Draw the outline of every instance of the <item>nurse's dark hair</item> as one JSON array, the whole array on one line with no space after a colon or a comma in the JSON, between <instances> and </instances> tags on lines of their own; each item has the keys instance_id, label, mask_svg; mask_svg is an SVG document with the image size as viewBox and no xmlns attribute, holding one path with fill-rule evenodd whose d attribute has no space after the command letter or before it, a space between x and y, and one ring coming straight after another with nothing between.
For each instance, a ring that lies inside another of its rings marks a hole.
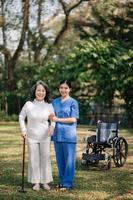
<instances>
[{"instance_id":1,"label":"nurse's dark hair","mask_svg":"<svg viewBox=\"0 0 133 200\"><path fill-rule=\"evenodd\" d=\"M50 92L48 85L44 82L40 80L36 82L36 85L35 83L31 89L31 94L30 98L32 101L36 98L35 93L36 89L38 85L42 85L46 91L46 95L44 99L46 101L44 102L51 103Z\"/></svg>"},{"instance_id":2,"label":"nurse's dark hair","mask_svg":"<svg viewBox=\"0 0 133 200\"><path fill-rule=\"evenodd\" d=\"M67 80L62 80L59 85L65 84L64 83L68 85L69 88L71 88L71 81L66 79Z\"/></svg>"}]
</instances>

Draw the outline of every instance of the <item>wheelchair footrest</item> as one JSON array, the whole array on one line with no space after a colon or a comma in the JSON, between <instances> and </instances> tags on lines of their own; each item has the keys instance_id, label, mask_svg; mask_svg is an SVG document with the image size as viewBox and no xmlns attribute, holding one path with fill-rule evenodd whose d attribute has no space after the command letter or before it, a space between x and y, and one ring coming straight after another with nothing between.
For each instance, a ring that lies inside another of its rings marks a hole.
<instances>
[{"instance_id":1,"label":"wheelchair footrest","mask_svg":"<svg viewBox=\"0 0 133 200\"><path fill-rule=\"evenodd\" d=\"M82 154L82 158L83 160L92 161L90 162L96 161L105 160L106 158L105 159L105 154L90 154L84 153Z\"/></svg>"}]
</instances>

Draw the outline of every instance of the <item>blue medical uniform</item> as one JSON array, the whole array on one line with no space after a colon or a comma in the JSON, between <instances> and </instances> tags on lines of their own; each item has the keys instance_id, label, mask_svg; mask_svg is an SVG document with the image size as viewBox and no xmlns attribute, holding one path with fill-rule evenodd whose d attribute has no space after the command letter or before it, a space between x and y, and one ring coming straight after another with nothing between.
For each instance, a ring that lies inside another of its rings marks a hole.
<instances>
[{"instance_id":1,"label":"blue medical uniform","mask_svg":"<svg viewBox=\"0 0 133 200\"><path fill-rule=\"evenodd\" d=\"M77 124L76 122L72 123L67 123L57 122L56 124L54 133L53 138L55 150L56 157L58 169L60 184L64 187L69 188L73 187L74 178L75 170L76 150L76 141L77 143L76 128ZM76 100L71 97L70 96L67 100L62 103L60 98L58 98L53 101L53 105L55 113L55 115L59 118L68 118L73 117L78 119L79 117L79 113L78 104Z\"/></svg>"}]
</instances>

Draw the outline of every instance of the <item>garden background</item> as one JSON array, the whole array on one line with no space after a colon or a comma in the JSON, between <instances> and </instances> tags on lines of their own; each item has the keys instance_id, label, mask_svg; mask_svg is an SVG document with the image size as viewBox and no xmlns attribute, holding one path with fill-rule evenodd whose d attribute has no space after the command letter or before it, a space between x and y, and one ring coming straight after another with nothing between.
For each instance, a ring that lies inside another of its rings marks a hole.
<instances>
[{"instance_id":1,"label":"garden background","mask_svg":"<svg viewBox=\"0 0 133 200\"><path fill-rule=\"evenodd\" d=\"M34 0L0 0L0 119L1 151L0 155L1 159L0 178L0 199L16 199L28 199L31 194L32 199L36 199L36 194L29 191L28 196L19 196L15 191L20 182L21 177L20 173L21 149L22 140L19 136L18 115L26 100L29 98L32 85L38 80L42 80L48 84L50 88L52 98L58 97L58 88L59 82L63 79L71 79L73 88L71 95L78 100L80 111L80 118L78 122L79 151L77 163L77 188L72 195L65 195L60 194L62 199L87 199L90 193L93 197L106 199L131 199L132 189L132 155L133 101L133 0ZM83 147L82 138L88 133L87 129L90 127L95 127L98 119L105 121L121 121L121 132L129 143L129 159L126 166L121 169L113 169L111 173L98 171L88 171L80 169L80 164L81 151ZM40 193L38 199L42 199L41 195L48 195L46 199L53 198L52 194ZM54 197L60 199L57 193ZM99 191L101 196L97 197L97 191L99 196ZM56 168L54 164L54 172ZM83 197L82 195L88 195Z\"/></svg>"},{"instance_id":2,"label":"garden background","mask_svg":"<svg viewBox=\"0 0 133 200\"><path fill-rule=\"evenodd\" d=\"M72 0L36 0L32 1L28 0L23 1L17 0L1 0L0 17L0 96L0 119L7 120L16 120L22 106L29 96L30 90L33 84L40 79L45 81L49 85L53 99L58 96L58 86L61 79L71 79L73 84L72 95L79 101L80 107L80 124L95 124L98 119L105 120L121 120L122 126L131 127L133 119L133 54L133 2L129 0Z\"/></svg>"}]
</instances>

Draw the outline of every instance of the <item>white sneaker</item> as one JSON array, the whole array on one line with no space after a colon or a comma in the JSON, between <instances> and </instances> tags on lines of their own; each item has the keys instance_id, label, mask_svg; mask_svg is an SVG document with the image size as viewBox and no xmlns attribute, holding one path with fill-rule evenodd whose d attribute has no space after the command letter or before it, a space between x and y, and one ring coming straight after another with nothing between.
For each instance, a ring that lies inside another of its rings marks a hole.
<instances>
[{"instance_id":1,"label":"white sneaker","mask_svg":"<svg viewBox=\"0 0 133 200\"><path fill-rule=\"evenodd\" d=\"M50 187L46 182L43 186L44 189L46 190L50 190Z\"/></svg>"},{"instance_id":2,"label":"white sneaker","mask_svg":"<svg viewBox=\"0 0 133 200\"><path fill-rule=\"evenodd\" d=\"M40 183L39 185L38 183L34 185L33 188L34 191L39 191L40 189Z\"/></svg>"}]
</instances>

